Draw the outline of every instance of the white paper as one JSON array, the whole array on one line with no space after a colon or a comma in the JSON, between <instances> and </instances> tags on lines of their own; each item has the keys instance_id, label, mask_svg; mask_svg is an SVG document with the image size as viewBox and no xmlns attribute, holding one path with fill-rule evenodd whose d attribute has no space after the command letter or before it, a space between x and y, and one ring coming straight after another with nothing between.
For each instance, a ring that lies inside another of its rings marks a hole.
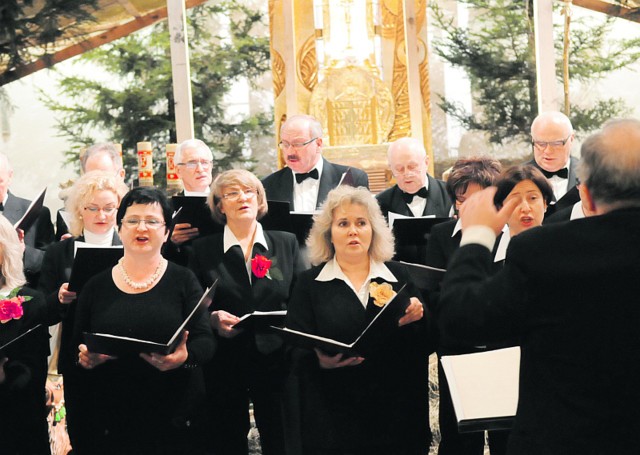
<instances>
[{"instance_id":1,"label":"white paper","mask_svg":"<svg viewBox=\"0 0 640 455\"><path fill-rule=\"evenodd\" d=\"M389 211L388 213L389 227L393 227L393 225L396 219L405 219L409 218L414 219L421 219L436 218L436 216L434 215L429 215L417 217L404 215L397 213Z\"/></svg>"},{"instance_id":2,"label":"white paper","mask_svg":"<svg viewBox=\"0 0 640 455\"><path fill-rule=\"evenodd\" d=\"M468 354L442 357L441 361L448 383L454 408L458 422L466 420L514 416L517 410L519 382L520 347L509 348Z\"/></svg>"}]
</instances>

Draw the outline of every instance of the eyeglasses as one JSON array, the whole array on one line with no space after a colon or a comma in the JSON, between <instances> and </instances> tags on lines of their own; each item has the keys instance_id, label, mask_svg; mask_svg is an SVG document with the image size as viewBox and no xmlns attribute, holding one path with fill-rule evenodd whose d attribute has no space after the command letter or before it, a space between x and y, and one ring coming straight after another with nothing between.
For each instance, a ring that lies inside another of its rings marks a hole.
<instances>
[{"instance_id":1,"label":"eyeglasses","mask_svg":"<svg viewBox=\"0 0 640 455\"><path fill-rule=\"evenodd\" d=\"M118 209L115 207L103 207L103 208L92 206L88 206L90 207L84 207L84 210L88 211L94 214L95 214L101 211L106 215L110 215L116 211Z\"/></svg>"},{"instance_id":2,"label":"eyeglasses","mask_svg":"<svg viewBox=\"0 0 640 455\"><path fill-rule=\"evenodd\" d=\"M130 228L135 228L140 225L143 221L145 225L148 229L157 229L166 224L164 222L156 219L145 219L130 218L126 219L123 219L122 222L124 225Z\"/></svg>"},{"instance_id":3,"label":"eyeglasses","mask_svg":"<svg viewBox=\"0 0 640 455\"><path fill-rule=\"evenodd\" d=\"M279 146L281 150L286 150L290 148L290 147L297 151L303 148L312 142L318 139L318 137L315 137L303 143L290 143L286 141L282 141L277 145Z\"/></svg>"},{"instance_id":4,"label":"eyeglasses","mask_svg":"<svg viewBox=\"0 0 640 455\"><path fill-rule=\"evenodd\" d=\"M180 166L184 166L188 169L192 170L197 168L199 164L202 168L206 169L211 167L212 165L212 160L206 160L202 159L204 160L195 160L189 161L185 163L179 163L176 165Z\"/></svg>"},{"instance_id":5,"label":"eyeglasses","mask_svg":"<svg viewBox=\"0 0 640 455\"><path fill-rule=\"evenodd\" d=\"M546 142L544 141L540 141L532 140L533 146L541 150L545 150L548 146L552 148L556 148L564 146L568 141L573 133L569 134L566 139L562 140Z\"/></svg>"},{"instance_id":6,"label":"eyeglasses","mask_svg":"<svg viewBox=\"0 0 640 455\"><path fill-rule=\"evenodd\" d=\"M416 173L420 171L421 165L422 164L411 163L405 167L392 169L392 173L395 175L403 175L409 173Z\"/></svg>"},{"instance_id":7,"label":"eyeglasses","mask_svg":"<svg viewBox=\"0 0 640 455\"><path fill-rule=\"evenodd\" d=\"M240 199L242 193L247 199L251 199L257 195L257 189L253 188L248 188L246 189L237 191L233 191L223 194L222 197L223 199L231 201L236 201Z\"/></svg>"}]
</instances>

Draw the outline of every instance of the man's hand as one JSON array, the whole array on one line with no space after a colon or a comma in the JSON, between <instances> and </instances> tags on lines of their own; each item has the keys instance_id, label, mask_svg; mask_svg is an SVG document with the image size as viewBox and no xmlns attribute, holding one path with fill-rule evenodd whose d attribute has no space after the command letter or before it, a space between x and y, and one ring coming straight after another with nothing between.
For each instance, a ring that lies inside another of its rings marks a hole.
<instances>
[{"instance_id":1,"label":"man's hand","mask_svg":"<svg viewBox=\"0 0 640 455\"><path fill-rule=\"evenodd\" d=\"M189 223L179 223L175 225L171 238L171 240L175 245L180 245L199 236L199 232L198 228L192 228Z\"/></svg>"},{"instance_id":2,"label":"man's hand","mask_svg":"<svg viewBox=\"0 0 640 455\"><path fill-rule=\"evenodd\" d=\"M496 187L490 187L475 193L461 205L460 216L463 230L471 226L486 226L492 229L497 236L500 233L519 203L518 199L505 199L503 207L498 211L493 202L496 191Z\"/></svg>"},{"instance_id":3,"label":"man's hand","mask_svg":"<svg viewBox=\"0 0 640 455\"><path fill-rule=\"evenodd\" d=\"M231 338L241 333L241 330L237 330L231 327L240 321L238 317L225 311L220 310L212 312L210 318L211 324L214 330L221 336L225 338Z\"/></svg>"}]
</instances>

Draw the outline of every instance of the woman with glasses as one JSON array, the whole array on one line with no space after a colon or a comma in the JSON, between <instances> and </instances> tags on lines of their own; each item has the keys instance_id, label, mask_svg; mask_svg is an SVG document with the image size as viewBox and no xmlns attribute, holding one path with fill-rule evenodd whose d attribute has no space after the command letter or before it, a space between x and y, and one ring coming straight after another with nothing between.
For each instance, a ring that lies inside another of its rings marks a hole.
<instances>
[{"instance_id":1,"label":"woman with glasses","mask_svg":"<svg viewBox=\"0 0 640 455\"><path fill-rule=\"evenodd\" d=\"M218 175L212 185L209 202L214 218L225 225L223 233L210 235L194 242L190 265L204 287L219 279L212 307L211 322L218 340L218 350L214 359L204 367L207 390L207 409L209 417L209 450L217 455L240 455L248 453L249 401L253 403L254 416L259 431L263 455L281 455L285 453L282 413L282 398L285 375L283 345L278 337L257 326L243 330L234 327L243 315L257 311L273 311L286 309L296 272L302 267L297 242L293 234L276 231L264 231L258 220L267 212L266 196L262 183L251 173L244 170L230 170Z\"/></svg>"},{"instance_id":2,"label":"woman with glasses","mask_svg":"<svg viewBox=\"0 0 640 455\"><path fill-rule=\"evenodd\" d=\"M112 246L121 244L115 228L116 212L122 197L127 192L127 188L120 178L111 172L93 171L85 174L77 180L70 190L67 205L67 211L71 216L69 231L73 237L51 244L45 254L38 288L46 297L48 306L53 310L54 318L50 323L60 323L59 329L55 336L51 370L55 371L57 362L57 371L64 375L65 395L65 407L69 415L67 421L69 434L74 446L82 446L82 431L76 431L83 424L75 420L74 410L77 400L78 381L74 375L77 347L73 345L72 338L77 294L67 289L73 263L76 244L81 242L96 246Z\"/></svg>"},{"instance_id":3,"label":"woman with glasses","mask_svg":"<svg viewBox=\"0 0 640 455\"><path fill-rule=\"evenodd\" d=\"M188 269L169 262L161 256L161 249L168 236L172 210L166 196L157 188L140 187L131 190L122 200L115 218L125 253L116 266L93 277L84 287L78 302L73 340L79 351L77 357L83 387L82 406L76 416L86 422L83 437L90 443L77 453L103 454L167 454L202 453L200 408L204 395L204 385L200 366L212 357L215 344L205 311L198 313L189 323L176 350L169 355L145 354L117 358L89 351L83 341L83 332L104 333L166 343L199 301L202 290L195 277Z\"/></svg>"}]
</instances>

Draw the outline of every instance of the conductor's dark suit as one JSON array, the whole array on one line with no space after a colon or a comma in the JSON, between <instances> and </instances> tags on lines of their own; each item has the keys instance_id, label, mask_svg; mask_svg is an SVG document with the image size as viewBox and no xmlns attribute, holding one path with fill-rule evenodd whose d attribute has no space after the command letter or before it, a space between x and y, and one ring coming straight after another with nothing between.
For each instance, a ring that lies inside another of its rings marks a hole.
<instances>
[{"instance_id":1,"label":"conductor's dark suit","mask_svg":"<svg viewBox=\"0 0 640 455\"><path fill-rule=\"evenodd\" d=\"M368 188L368 177L366 173L359 169L329 162L323 158L323 169L320 178L316 207L319 208L326 198L329 191L338 186L343 174L350 168L354 181L354 186L358 187L362 186ZM268 200L281 201L285 201L290 203L291 210L294 210L293 181L293 173L290 168L286 167L269 175L262 180Z\"/></svg>"},{"instance_id":2,"label":"conductor's dark suit","mask_svg":"<svg viewBox=\"0 0 640 455\"><path fill-rule=\"evenodd\" d=\"M44 255L44 248L54 240L54 232L49 209L43 206L38 218L30 228L25 232L24 241L25 245L24 260L24 271L27 279L31 287L36 287ZM9 192L7 200L2 213L13 225L20 220L27 210L31 202L26 199L18 197Z\"/></svg>"},{"instance_id":3,"label":"conductor's dark suit","mask_svg":"<svg viewBox=\"0 0 640 455\"><path fill-rule=\"evenodd\" d=\"M440 309L441 328L451 336L475 342L513 335L522 336L519 400L515 423L509 443L509 454L636 454L640 443L640 389L636 383L640 372L640 306L637 299L640 291L640 208L617 210L604 215L545 226L521 233L511 241L504 269L490 279L491 255L485 247L473 244L461 247L454 256L444 280L441 298L448 302Z\"/></svg>"},{"instance_id":4,"label":"conductor's dark suit","mask_svg":"<svg viewBox=\"0 0 640 455\"><path fill-rule=\"evenodd\" d=\"M218 350L212 361L204 366L208 402L207 407L211 420L211 448L217 454L238 454L247 453L247 433L249 429L248 400L253 400L255 419L260 432L262 449L265 454L284 454L284 436L282 426L282 393L286 374L284 364L284 347L278 336L262 331L248 330L230 339L218 337ZM269 250L256 243L251 254L252 259L257 253L273 260L272 269L277 268L282 274L281 278L272 273L272 278L258 278L253 274L250 283L241 247L234 246L224 253L223 233L214 234L194 241L189 263L203 287L209 287L217 278L219 281L212 305L214 310L223 310L239 317L254 311L273 311L286 309L295 277L301 266L297 240L293 234L277 231L264 231Z\"/></svg>"}]
</instances>

